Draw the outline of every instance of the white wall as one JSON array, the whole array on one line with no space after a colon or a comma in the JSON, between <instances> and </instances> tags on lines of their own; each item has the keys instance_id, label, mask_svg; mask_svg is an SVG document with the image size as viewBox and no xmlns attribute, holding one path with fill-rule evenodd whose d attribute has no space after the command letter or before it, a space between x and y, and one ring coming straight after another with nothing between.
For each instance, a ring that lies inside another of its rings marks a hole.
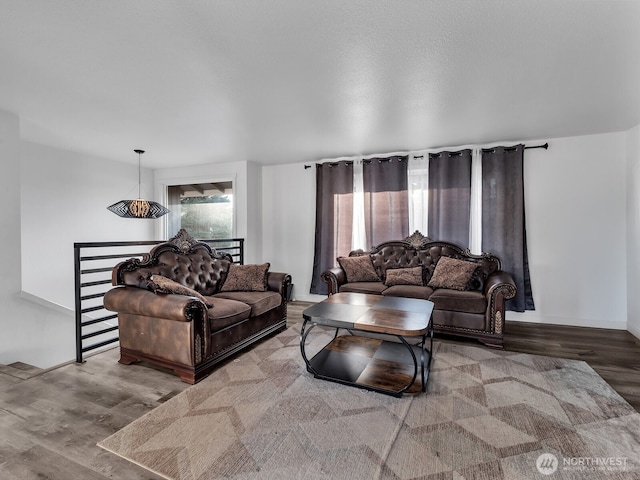
<instances>
[{"instance_id":1,"label":"white wall","mask_svg":"<svg viewBox=\"0 0 640 480\"><path fill-rule=\"evenodd\" d=\"M628 163L627 180L628 193L627 198L627 256L628 308L628 322L627 329L638 338L640 338L640 296L637 289L640 284L640 124L627 132L627 159Z\"/></svg>"},{"instance_id":2,"label":"white wall","mask_svg":"<svg viewBox=\"0 0 640 480\"><path fill-rule=\"evenodd\" d=\"M265 227L263 237L263 257L271 263L271 270L290 273L294 286L292 298L299 300L322 301L323 296L309 294L314 255L315 209L315 167L305 169L302 163L263 167L263 223Z\"/></svg>"},{"instance_id":3,"label":"white wall","mask_svg":"<svg viewBox=\"0 0 640 480\"><path fill-rule=\"evenodd\" d=\"M0 211L2 244L0 255L4 270L0 285L0 363L9 364L18 361L45 368L75 359L74 274L73 247L74 242L121 240L145 240L153 238L153 222L119 218L107 210L107 206L121 199L137 197L137 166L22 141L20 137L19 117L0 111L0 153L2 168L0 191L3 205L12 207ZM143 189L151 190L151 171L143 169Z\"/></svg>"},{"instance_id":4,"label":"white wall","mask_svg":"<svg viewBox=\"0 0 640 480\"><path fill-rule=\"evenodd\" d=\"M616 133L554 139L549 141L549 150L528 150L525 156L525 199L530 268L536 310L521 314L509 313L506 319L545 323L626 329L627 313L626 250L626 188L624 180L626 173L626 150L625 133Z\"/></svg>"},{"instance_id":5,"label":"white wall","mask_svg":"<svg viewBox=\"0 0 640 480\"><path fill-rule=\"evenodd\" d=\"M263 247L262 243L263 229L262 183L262 165L251 162L247 162L247 197L246 201L247 209L247 241L245 241L245 263L261 263L267 261L263 256Z\"/></svg>"},{"instance_id":6,"label":"white wall","mask_svg":"<svg viewBox=\"0 0 640 480\"><path fill-rule=\"evenodd\" d=\"M22 259L23 291L74 310L74 267L73 246L75 242L147 240L154 239L154 225L159 220L122 218L109 211L106 207L122 199L138 198L138 165L119 162L26 142L21 143L22 176L21 201ZM142 168L142 196L152 192L152 171ZM42 267L46 258L46 268Z\"/></svg>"},{"instance_id":7,"label":"white wall","mask_svg":"<svg viewBox=\"0 0 640 480\"><path fill-rule=\"evenodd\" d=\"M2 227L0 231L0 263L3 267L3 273L0 277L0 328L2 332L0 336L0 363L10 363L17 360L16 355L19 333L17 326L22 324L22 306L19 298L21 287L20 254L21 249L20 234L20 190L19 119L14 115L0 111L0 163L2 170L0 177L0 203L4 208L0 209L0 219Z\"/></svg>"},{"instance_id":8,"label":"white wall","mask_svg":"<svg viewBox=\"0 0 640 480\"><path fill-rule=\"evenodd\" d=\"M528 149L525 158L525 182L529 255L536 311L523 314L508 313L507 319L525 321L624 329L627 321L626 238L626 205L624 180L626 173L626 134L621 133L553 139L549 140L550 150ZM266 226L264 234L264 256L279 268L293 275L295 299L314 301L323 298L309 293L313 260L315 209L315 168L303 169L303 163L263 167L263 221Z\"/></svg>"},{"instance_id":9,"label":"white wall","mask_svg":"<svg viewBox=\"0 0 640 480\"><path fill-rule=\"evenodd\" d=\"M23 279L38 275L49 278L52 283L41 292L61 292L60 285L67 284L73 299L73 280L72 243L76 240L70 232L77 231L73 224L83 225L84 215L91 211L91 197L62 209L48 208L56 204L54 197L68 195L60 192L71 187L65 180L56 188L56 175L50 178L50 185L38 190L36 194L45 206L45 212L35 216L29 204L34 198L21 207L21 195L33 197L30 183L35 178L41 178L39 168L45 168L47 161L53 159L55 151L47 149L41 163L28 163L32 168L25 168L21 161L23 150L27 152L25 156L29 158L29 147L21 142L18 116L0 111L0 163L2 170L0 177L0 202L4 207L0 212L0 245L0 263L4 266L0 281L0 364L9 364L20 361L42 368L47 368L75 358L75 327L72 302L65 308L48 308L24 299L21 295ZM59 256L70 253L71 263L60 270ZM29 265L30 271L26 276L22 274L22 264ZM21 219L21 211L26 224L31 226L23 231ZM51 256L46 261L43 253L52 251ZM33 242L33 237L38 237L38 242Z\"/></svg>"},{"instance_id":10,"label":"white wall","mask_svg":"<svg viewBox=\"0 0 640 480\"><path fill-rule=\"evenodd\" d=\"M262 263L262 222L259 190L261 186L260 177L260 169L254 164L244 161L237 162L219 163L186 167L158 169L154 171L156 197L159 201L166 202L166 189L167 185L223 181L233 180L235 210L235 237L245 238L245 263ZM164 222L160 222L156 234L162 238L166 238Z\"/></svg>"}]
</instances>

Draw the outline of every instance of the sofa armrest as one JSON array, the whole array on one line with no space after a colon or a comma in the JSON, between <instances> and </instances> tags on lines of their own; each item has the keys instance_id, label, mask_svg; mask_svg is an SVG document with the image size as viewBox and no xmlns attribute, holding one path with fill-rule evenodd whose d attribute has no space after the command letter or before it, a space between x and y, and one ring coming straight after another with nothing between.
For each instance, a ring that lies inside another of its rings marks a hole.
<instances>
[{"instance_id":1,"label":"sofa armrest","mask_svg":"<svg viewBox=\"0 0 640 480\"><path fill-rule=\"evenodd\" d=\"M109 290L104 296L104 305L106 309L120 313L160 318L177 321L188 322L198 318L207 318L206 312L207 308L205 304L195 297L176 294L156 294L148 290L126 286L121 286Z\"/></svg>"},{"instance_id":2,"label":"sofa armrest","mask_svg":"<svg viewBox=\"0 0 640 480\"><path fill-rule=\"evenodd\" d=\"M332 295L339 292L340 286L347 283L346 273L344 271L341 267L334 267L325 271L321 275L321 279L328 284L328 295Z\"/></svg>"},{"instance_id":3,"label":"sofa armrest","mask_svg":"<svg viewBox=\"0 0 640 480\"><path fill-rule=\"evenodd\" d=\"M288 287L292 280L290 275L285 273L275 272L268 272L267 282L268 290L278 292L286 302L287 295L287 291Z\"/></svg>"},{"instance_id":4,"label":"sofa armrest","mask_svg":"<svg viewBox=\"0 0 640 480\"><path fill-rule=\"evenodd\" d=\"M511 275L503 271L495 271L486 280L484 286L484 293L487 298L500 292L506 300L513 298L516 294L516 285Z\"/></svg>"},{"instance_id":5,"label":"sofa armrest","mask_svg":"<svg viewBox=\"0 0 640 480\"><path fill-rule=\"evenodd\" d=\"M504 335L505 316L505 301L516 296L516 285L509 273L502 271L497 271L490 274L485 283L484 291L487 301L486 321L487 323L486 328L489 333L500 336Z\"/></svg>"}]
</instances>

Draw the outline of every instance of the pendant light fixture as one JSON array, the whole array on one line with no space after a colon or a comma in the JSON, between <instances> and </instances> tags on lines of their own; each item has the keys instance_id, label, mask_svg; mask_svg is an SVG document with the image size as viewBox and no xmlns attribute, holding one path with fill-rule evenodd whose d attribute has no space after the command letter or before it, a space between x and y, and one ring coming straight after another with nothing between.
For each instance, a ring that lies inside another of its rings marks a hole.
<instances>
[{"instance_id":1,"label":"pendant light fixture","mask_svg":"<svg viewBox=\"0 0 640 480\"><path fill-rule=\"evenodd\" d=\"M138 198L134 200L122 200L106 208L119 216L125 218L136 218L155 219L167 214L169 210L156 202L145 200L141 198L141 156L144 152L144 150L137 149L133 151L138 154Z\"/></svg>"}]
</instances>

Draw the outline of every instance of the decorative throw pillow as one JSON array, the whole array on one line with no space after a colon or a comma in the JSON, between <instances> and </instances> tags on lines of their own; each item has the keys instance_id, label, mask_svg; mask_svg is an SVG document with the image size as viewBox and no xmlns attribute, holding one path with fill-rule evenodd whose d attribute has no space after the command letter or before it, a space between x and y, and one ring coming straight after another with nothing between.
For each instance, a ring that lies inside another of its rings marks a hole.
<instances>
[{"instance_id":1,"label":"decorative throw pillow","mask_svg":"<svg viewBox=\"0 0 640 480\"><path fill-rule=\"evenodd\" d=\"M205 297L197 291L183 285L168 278L161 275L152 275L147 283L147 287L152 291L157 294L161 293L166 294L179 294L196 297L204 303L210 309L212 306L211 302Z\"/></svg>"},{"instance_id":2,"label":"decorative throw pillow","mask_svg":"<svg viewBox=\"0 0 640 480\"><path fill-rule=\"evenodd\" d=\"M340 265L345 272L348 282L379 282L380 280L375 270L371 259L369 255L364 255L349 257L339 257L337 260Z\"/></svg>"},{"instance_id":3,"label":"decorative throw pillow","mask_svg":"<svg viewBox=\"0 0 640 480\"><path fill-rule=\"evenodd\" d=\"M253 264L245 265L231 264L225 280L220 290L221 292L240 291L258 291L263 292L267 290L267 280L270 263L265 263L257 265Z\"/></svg>"},{"instance_id":4,"label":"decorative throw pillow","mask_svg":"<svg viewBox=\"0 0 640 480\"><path fill-rule=\"evenodd\" d=\"M456 290L467 290L471 289L471 282L477 270L481 266L474 262L461 260L445 256L441 256L437 263L432 276L428 284L429 287L436 288L444 288Z\"/></svg>"},{"instance_id":5,"label":"decorative throw pillow","mask_svg":"<svg viewBox=\"0 0 640 480\"><path fill-rule=\"evenodd\" d=\"M400 285L412 285L423 286L423 274L421 265L416 267L408 268L387 269L386 276L385 285L389 286Z\"/></svg>"}]
</instances>

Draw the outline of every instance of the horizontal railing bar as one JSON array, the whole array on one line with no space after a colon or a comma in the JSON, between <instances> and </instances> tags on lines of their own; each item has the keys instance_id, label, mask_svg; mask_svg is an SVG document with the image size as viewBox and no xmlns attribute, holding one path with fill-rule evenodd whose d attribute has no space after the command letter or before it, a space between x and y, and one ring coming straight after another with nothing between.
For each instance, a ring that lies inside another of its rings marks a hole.
<instances>
[{"instance_id":1,"label":"horizontal railing bar","mask_svg":"<svg viewBox=\"0 0 640 480\"><path fill-rule=\"evenodd\" d=\"M83 340L97 336L113 331L118 329L118 326L114 326L109 328L101 330L87 334L81 336L82 340Z\"/></svg>"},{"instance_id":2,"label":"horizontal railing bar","mask_svg":"<svg viewBox=\"0 0 640 480\"><path fill-rule=\"evenodd\" d=\"M106 280L90 282L81 283L80 286L83 287L100 285L107 284L111 284L112 281L109 279L110 280Z\"/></svg>"},{"instance_id":3,"label":"horizontal railing bar","mask_svg":"<svg viewBox=\"0 0 640 480\"><path fill-rule=\"evenodd\" d=\"M79 272L82 274L88 274L106 272L111 272L113 269L113 267L106 267L102 268L98 268L82 270Z\"/></svg>"},{"instance_id":4,"label":"horizontal railing bar","mask_svg":"<svg viewBox=\"0 0 640 480\"><path fill-rule=\"evenodd\" d=\"M81 350L83 353L112 343L119 341L119 337L114 337L113 339L105 340L105 341L90 345L82 348Z\"/></svg>"},{"instance_id":5,"label":"horizontal railing bar","mask_svg":"<svg viewBox=\"0 0 640 480\"><path fill-rule=\"evenodd\" d=\"M137 257L141 257L147 254L146 252L144 253L128 253L118 254L102 255L90 256L80 257L80 261L92 261L106 259L126 258Z\"/></svg>"},{"instance_id":6,"label":"horizontal railing bar","mask_svg":"<svg viewBox=\"0 0 640 480\"><path fill-rule=\"evenodd\" d=\"M104 309L104 307L103 305L99 305L99 306L90 307L83 309L81 309L81 313L86 313Z\"/></svg>"},{"instance_id":7,"label":"horizontal railing bar","mask_svg":"<svg viewBox=\"0 0 640 480\"><path fill-rule=\"evenodd\" d=\"M103 297L105 296L106 292L100 292L102 293L98 293L89 295L81 296L80 298L81 300L85 300Z\"/></svg>"},{"instance_id":8,"label":"horizontal railing bar","mask_svg":"<svg viewBox=\"0 0 640 480\"><path fill-rule=\"evenodd\" d=\"M83 327L91 325L109 320L117 318L117 314L106 316L95 319L89 320L82 323L81 324L82 328Z\"/></svg>"},{"instance_id":9,"label":"horizontal railing bar","mask_svg":"<svg viewBox=\"0 0 640 480\"><path fill-rule=\"evenodd\" d=\"M129 246L154 245L163 242L156 240L150 240L146 241L124 241L102 242L82 242L74 243L74 248L96 248L94 247L102 248L106 246L110 247L119 246Z\"/></svg>"},{"instance_id":10,"label":"horizontal railing bar","mask_svg":"<svg viewBox=\"0 0 640 480\"><path fill-rule=\"evenodd\" d=\"M74 243L74 248L93 248L116 247L131 246L154 245L164 242L157 240L150 241L125 241L103 242L82 242ZM229 239L202 239L198 241L208 243L217 243L240 242L240 239L227 238Z\"/></svg>"}]
</instances>

